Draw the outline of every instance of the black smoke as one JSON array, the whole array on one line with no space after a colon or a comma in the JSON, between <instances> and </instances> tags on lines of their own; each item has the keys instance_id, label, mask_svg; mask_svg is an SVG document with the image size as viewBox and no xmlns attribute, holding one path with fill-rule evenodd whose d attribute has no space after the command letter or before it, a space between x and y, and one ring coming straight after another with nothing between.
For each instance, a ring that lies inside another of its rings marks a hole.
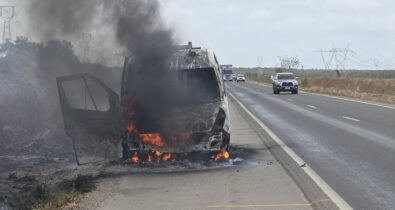
<instances>
[{"instance_id":1,"label":"black smoke","mask_svg":"<svg viewBox=\"0 0 395 210\"><path fill-rule=\"evenodd\" d=\"M89 30L100 6L100 2L95 0L31 0L28 11L30 31L44 41L68 38L72 36L78 35Z\"/></svg>"},{"instance_id":2,"label":"black smoke","mask_svg":"<svg viewBox=\"0 0 395 210\"><path fill-rule=\"evenodd\" d=\"M174 50L174 46L173 31L165 26L162 19L159 1L155 0L64 0L60 1L54 0L31 0L29 11L30 29L39 39L45 41L56 39L81 39L82 34L87 33L97 34L105 31L108 35L107 39L99 40L95 40L95 43L104 43L115 48L119 47L127 55L133 57L135 63L141 66L147 71L155 71L163 68ZM115 42L110 44L113 40L108 37L113 37ZM112 49L107 49L110 53Z\"/></svg>"},{"instance_id":3,"label":"black smoke","mask_svg":"<svg viewBox=\"0 0 395 210\"><path fill-rule=\"evenodd\" d=\"M131 71L135 72L140 79L133 82L135 92L140 101L147 106L154 104L163 104L163 100L168 100L169 92L161 87L168 86L176 81L169 81L168 72L168 62L172 55L175 49L175 43L172 30L166 27L162 18L159 1L155 0L70 0L66 1L42 0L32 0L29 11L31 23L31 30L42 40L47 40L77 37L84 33L89 32L94 35L104 31L108 32L108 37L113 37L113 39L95 40L95 43L104 43L115 48L120 48L122 52L129 57L133 64ZM102 51L107 52L110 57L111 49L103 49ZM114 43L108 43L114 41Z\"/></svg>"}]
</instances>

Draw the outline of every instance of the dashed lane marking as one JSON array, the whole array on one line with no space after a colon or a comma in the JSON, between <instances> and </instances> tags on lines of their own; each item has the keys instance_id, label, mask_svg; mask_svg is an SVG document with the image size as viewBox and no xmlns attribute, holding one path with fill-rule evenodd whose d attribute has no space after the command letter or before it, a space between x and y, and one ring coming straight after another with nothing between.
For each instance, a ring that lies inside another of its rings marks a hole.
<instances>
[{"instance_id":1,"label":"dashed lane marking","mask_svg":"<svg viewBox=\"0 0 395 210\"><path fill-rule=\"evenodd\" d=\"M343 116L343 118L349 120L357 122L360 122L360 120L358 119L346 116Z\"/></svg>"},{"instance_id":2,"label":"dashed lane marking","mask_svg":"<svg viewBox=\"0 0 395 210\"><path fill-rule=\"evenodd\" d=\"M313 109L317 109L317 107L312 105L306 105L309 107Z\"/></svg>"}]
</instances>

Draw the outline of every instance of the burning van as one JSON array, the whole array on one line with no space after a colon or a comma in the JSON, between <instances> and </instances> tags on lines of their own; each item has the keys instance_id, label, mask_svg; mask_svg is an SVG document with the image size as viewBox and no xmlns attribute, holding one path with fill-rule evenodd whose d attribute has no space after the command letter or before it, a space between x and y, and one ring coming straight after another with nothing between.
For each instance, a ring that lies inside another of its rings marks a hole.
<instances>
[{"instance_id":1,"label":"burning van","mask_svg":"<svg viewBox=\"0 0 395 210\"><path fill-rule=\"evenodd\" d=\"M212 152L217 154L213 156L214 161L229 156L228 151L230 144L229 117L227 99L222 78L222 70L215 55L211 51L193 47L190 42L187 46L179 46L174 52L166 65L165 69L161 66L143 67L134 61L133 57L126 57L122 75L120 96L95 77L87 74L74 75L57 78L57 82L66 132L72 139L78 165L122 157L136 163L150 161L154 159L169 160L180 154L195 152Z\"/></svg>"}]
</instances>

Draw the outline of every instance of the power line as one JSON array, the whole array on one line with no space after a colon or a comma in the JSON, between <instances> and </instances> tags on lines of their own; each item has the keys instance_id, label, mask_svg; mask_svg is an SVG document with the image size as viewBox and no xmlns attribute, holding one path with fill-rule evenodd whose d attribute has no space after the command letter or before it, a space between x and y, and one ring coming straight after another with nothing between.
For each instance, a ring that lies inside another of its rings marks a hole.
<instances>
[{"instance_id":1,"label":"power line","mask_svg":"<svg viewBox=\"0 0 395 210\"><path fill-rule=\"evenodd\" d=\"M351 65L354 64L353 66L357 66L361 68L361 67L364 68L372 68L372 64L368 64L360 61L352 57L350 57Z\"/></svg>"},{"instance_id":2,"label":"power line","mask_svg":"<svg viewBox=\"0 0 395 210\"><path fill-rule=\"evenodd\" d=\"M350 59L354 59L353 60L363 64L367 66L374 66L374 62L368 61L363 60L355 56L350 56ZM355 55L354 53L353 55Z\"/></svg>"},{"instance_id":3,"label":"power line","mask_svg":"<svg viewBox=\"0 0 395 210\"><path fill-rule=\"evenodd\" d=\"M391 63L395 61L395 57L392 57L387 59L383 61L381 62L383 63Z\"/></svg>"}]
</instances>

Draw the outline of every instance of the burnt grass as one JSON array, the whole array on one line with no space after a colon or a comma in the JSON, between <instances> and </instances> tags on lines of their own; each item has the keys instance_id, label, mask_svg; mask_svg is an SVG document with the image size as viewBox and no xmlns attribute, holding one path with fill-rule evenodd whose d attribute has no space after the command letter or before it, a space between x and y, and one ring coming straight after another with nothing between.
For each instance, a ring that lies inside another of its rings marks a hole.
<instances>
[{"instance_id":1,"label":"burnt grass","mask_svg":"<svg viewBox=\"0 0 395 210\"><path fill-rule=\"evenodd\" d=\"M90 174L81 172L83 169L75 168L71 139L65 135L64 125L59 103L59 98L55 78L61 76L79 73L88 73L93 74L101 79L114 90L120 89L117 86L118 77L113 75L119 74L120 69L115 67L108 67L98 64L80 62L74 51L72 44L66 41L49 41L45 43L38 43L30 41L24 37L18 37L16 41L11 43L0 44L0 163L0 210L7 209L30 209L35 208L52 209L61 204L76 199L81 194L89 191L94 188L93 178L88 176L78 176L78 174Z\"/></svg>"},{"instance_id":2,"label":"burnt grass","mask_svg":"<svg viewBox=\"0 0 395 210\"><path fill-rule=\"evenodd\" d=\"M78 201L80 195L96 189L96 183L93 177L80 175L73 179L67 179L55 184L47 182L39 182L35 176L26 176L18 178L15 174L10 174L7 180L1 180L2 189L8 189L8 192L1 191L0 198L0 209L19 209L23 210L36 209L54 209L62 207L69 203ZM5 186L12 186L12 188L4 187Z\"/></svg>"},{"instance_id":3,"label":"burnt grass","mask_svg":"<svg viewBox=\"0 0 395 210\"><path fill-rule=\"evenodd\" d=\"M106 163L84 167L70 166L70 163L40 162L33 164L30 163L31 167L25 167L21 170L15 170L9 174L3 173L0 174L0 209L20 209L24 210L33 209L58 209L65 206L70 203L78 203L81 197L84 193L88 193L96 189L97 181L103 178L122 176L126 176L138 173L177 173L181 172L192 173L199 171L214 170L223 169L235 166L242 166L253 160L258 149L249 148L240 146L234 147L230 147L230 159L217 161L212 161L209 154L197 153L190 154L183 160L178 161L174 163L166 162L161 164L141 165L122 164L120 161L113 161ZM120 170L112 171L111 167L121 168ZM241 159L238 161L234 160Z\"/></svg>"}]
</instances>

